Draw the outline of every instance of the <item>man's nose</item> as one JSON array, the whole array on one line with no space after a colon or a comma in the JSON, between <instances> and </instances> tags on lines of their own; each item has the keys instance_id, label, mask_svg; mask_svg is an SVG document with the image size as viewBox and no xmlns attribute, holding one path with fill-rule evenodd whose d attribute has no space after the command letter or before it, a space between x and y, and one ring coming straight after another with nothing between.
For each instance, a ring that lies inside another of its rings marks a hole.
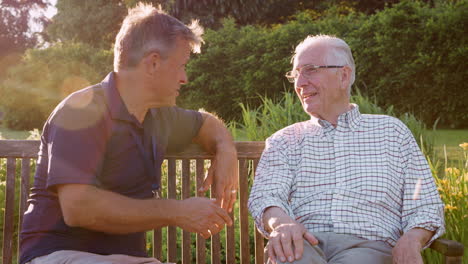
<instances>
[{"instance_id":1,"label":"man's nose","mask_svg":"<svg viewBox=\"0 0 468 264\"><path fill-rule=\"evenodd\" d=\"M183 85L187 84L188 82L187 74L184 72L181 77L179 81L180 84Z\"/></svg>"},{"instance_id":2,"label":"man's nose","mask_svg":"<svg viewBox=\"0 0 468 264\"><path fill-rule=\"evenodd\" d=\"M303 89L309 82L310 81L301 74L300 73L296 80L295 86L298 88L302 88Z\"/></svg>"}]
</instances>

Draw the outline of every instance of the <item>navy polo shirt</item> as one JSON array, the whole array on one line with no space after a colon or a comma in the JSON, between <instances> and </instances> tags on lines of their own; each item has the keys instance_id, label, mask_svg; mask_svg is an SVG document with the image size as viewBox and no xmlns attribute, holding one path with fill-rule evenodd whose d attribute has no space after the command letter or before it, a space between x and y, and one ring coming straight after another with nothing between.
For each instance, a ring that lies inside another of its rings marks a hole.
<instances>
[{"instance_id":1,"label":"navy polo shirt","mask_svg":"<svg viewBox=\"0 0 468 264\"><path fill-rule=\"evenodd\" d=\"M28 202L29 206L23 218L23 225L20 237L20 263L25 263L36 257L46 255L59 250L75 250L107 255L112 254L122 254L134 256L146 256L145 237L144 232L125 234L109 234L65 225L55 188L59 184L89 184L130 197L138 199L152 198L152 190L159 187L160 169L166 150L177 151L188 145L197 134L202 123L202 118L199 112L172 107L150 109L142 125L127 110L115 86L114 73L110 73L101 83L73 93L61 102L52 113L44 126L34 182Z\"/></svg>"}]
</instances>

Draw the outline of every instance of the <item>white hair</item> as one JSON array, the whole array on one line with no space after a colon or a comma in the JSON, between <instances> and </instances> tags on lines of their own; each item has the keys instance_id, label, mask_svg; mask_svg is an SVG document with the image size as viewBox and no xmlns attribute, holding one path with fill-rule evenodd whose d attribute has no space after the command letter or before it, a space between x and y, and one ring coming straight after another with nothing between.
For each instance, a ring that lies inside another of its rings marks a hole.
<instances>
[{"instance_id":1,"label":"white hair","mask_svg":"<svg viewBox=\"0 0 468 264\"><path fill-rule=\"evenodd\" d=\"M351 72L350 83L348 89L349 94L351 90L351 87L355 80L355 65L351 50L347 43L343 40L339 38L333 36L327 35L316 35L314 36L308 35L302 42L298 44L296 48L293 56L291 62L295 63L298 55L313 45L318 43L325 46L327 48L325 58L325 63L329 64L338 65L346 65L351 68Z\"/></svg>"}]
</instances>

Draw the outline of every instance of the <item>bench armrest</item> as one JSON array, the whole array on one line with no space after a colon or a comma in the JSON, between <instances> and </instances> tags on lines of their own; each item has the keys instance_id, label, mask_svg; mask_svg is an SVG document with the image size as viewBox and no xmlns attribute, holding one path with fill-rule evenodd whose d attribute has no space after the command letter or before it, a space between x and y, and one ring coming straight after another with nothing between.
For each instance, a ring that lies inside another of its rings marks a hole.
<instances>
[{"instance_id":1,"label":"bench armrest","mask_svg":"<svg viewBox=\"0 0 468 264\"><path fill-rule=\"evenodd\" d=\"M463 256L464 247L463 244L459 243L459 242L442 238L437 238L430 246L430 248L446 256L459 257Z\"/></svg>"}]
</instances>

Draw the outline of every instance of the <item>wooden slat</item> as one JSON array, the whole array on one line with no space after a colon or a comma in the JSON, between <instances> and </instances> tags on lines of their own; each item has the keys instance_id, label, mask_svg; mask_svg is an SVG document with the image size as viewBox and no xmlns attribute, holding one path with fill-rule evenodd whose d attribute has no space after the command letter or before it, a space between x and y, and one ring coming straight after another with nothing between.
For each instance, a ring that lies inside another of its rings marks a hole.
<instances>
[{"instance_id":1,"label":"wooden slat","mask_svg":"<svg viewBox=\"0 0 468 264\"><path fill-rule=\"evenodd\" d=\"M248 163L246 159L239 158L239 208L240 218L240 249L241 264L246 264L250 263L250 250L249 239L248 216L248 211L247 207L248 197Z\"/></svg>"},{"instance_id":2,"label":"wooden slat","mask_svg":"<svg viewBox=\"0 0 468 264\"><path fill-rule=\"evenodd\" d=\"M0 158L8 157L25 158L37 158L38 151L39 149L40 141L36 140L0 140Z\"/></svg>"},{"instance_id":3,"label":"wooden slat","mask_svg":"<svg viewBox=\"0 0 468 264\"><path fill-rule=\"evenodd\" d=\"M229 213L230 218L233 220L233 225L229 227L226 228L226 244L225 242L226 248L226 264L234 263L236 262L235 257L236 252L235 235L236 222L237 222L234 216L234 207L237 205L235 204L231 213Z\"/></svg>"},{"instance_id":4,"label":"wooden slat","mask_svg":"<svg viewBox=\"0 0 468 264\"><path fill-rule=\"evenodd\" d=\"M197 264L205 264L206 262L206 252L205 248L206 242L204 238L201 235L197 234L196 243L196 250L197 254L196 261ZM196 159L196 190L197 188L196 196L198 197L203 196L205 195L198 192L199 188L201 188L203 180L204 180L204 160L202 159Z\"/></svg>"},{"instance_id":5,"label":"wooden slat","mask_svg":"<svg viewBox=\"0 0 468 264\"><path fill-rule=\"evenodd\" d=\"M443 260L444 262L442 263L447 264L462 264L463 262L462 256L455 257L445 256Z\"/></svg>"},{"instance_id":6,"label":"wooden slat","mask_svg":"<svg viewBox=\"0 0 468 264\"><path fill-rule=\"evenodd\" d=\"M236 222L232 211L229 215L233 221L235 223L234 224L226 229L226 244L225 242L226 248L226 264L235 263L235 255L236 251L235 244L235 226Z\"/></svg>"},{"instance_id":7,"label":"wooden slat","mask_svg":"<svg viewBox=\"0 0 468 264\"><path fill-rule=\"evenodd\" d=\"M454 257L463 256L464 251L464 247L462 243L442 238L440 238L436 240L430 245L430 248L439 252L447 256L452 256Z\"/></svg>"},{"instance_id":8,"label":"wooden slat","mask_svg":"<svg viewBox=\"0 0 468 264\"><path fill-rule=\"evenodd\" d=\"M153 257L159 260L161 260L162 256L162 229L160 228L158 229L153 230Z\"/></svg>"},{"instance_id":9,"label":"wooden slat","mask_svg":"<svg viewBox=\"0 0 468 264\"><path fill-rule=\"evenodd\" d=\"M23 158L21 164L21 174L20 193L19 216L19 220L18 224L19 230L22 230L23 215L27 208L27 201L29 193L29 188L31 171L30 160L29 158ZM20 254L19 247L17 249L17 257L19 258ZM20 237L18 235L18 246L20 241ZM19 259L16 261L19 262Z\"/></svg>"},{"instance_id":10,"label":"wooden slat","mask_svg":"<svg viewBox=\"0 0 468 264\"><path fill-rule=\"evenodd\" d=\"M214 264L221 264L220 254L221 248L220 237L219 232L218 234L212 235L211 238L211 263ZM214 193L215 188L216 190L216 182L214 182L211 187L210 194L211 194L211 198L215 198Z\"/></svg>"},{"instance_id":11,"label":"wooden slat","mask_svg":"<svg viewBox=\"0 0 468 264\"><path fill-rule=\"evenodd\" d=\"M12 264L13 246L14 220L14 209L15 205L14 201L15 195L15 180L16 158L7 158L6 181L5 206L4 224L3 237L3 264Z\"/></svg>"},{"instance_id":12,"label":"wooden slat","mask_svg":"<svg viewBox=\"0 0 468 264\"><path fill-rule=\"evenodd\" d=\"M177 262L177 238L176 227L169 225L167 233L167 249L168 247L167 258L168 262ZM167 191L169 199L176 199L176 165L175 160L171 158L172 159L168 159L168 176L167 180L168 184L168 189Z\"/></svg>"},{"instance_id":13,"label":"wooden slat","mask_svg":"<svg viewBox=\"0 0 468 264\"><path fill-rule=\"evenodd\" d=\"M190 161L189 159L185 159L183 160L182 161L182 199L186 199L190 197ZM191 246L190 248L191 240L191 236L190 232L186 231L182 231L182 263L185 264L190 264L192 263L191 252Z\"/></svg>"},{"instance_id":14,"label":"wooden slat","mask_svg":"<svg viewBox=\"0 0 468 264\"><path fill-rule=\"evenodd\" d=\"M239 158L248 158L250 159L259 158L264 148L264 141L249 141L251 142L243 141L234 142L237 150ZM213 155L206 152L199 146L195 144L192 144L183 151L178 153L167 153L165 157L168 158L172 158L187 159L185 158L194 159L209 159L213 157Z\"/></svg>"},{"instance_id":15,"label":"wooden slat","mask_svg":"<svg viewBox=\"0 0 468 264\"><path fill-rule=\"evenodd\" d=\"M27 208L27 201L29 193L31 171L30 160L29 158L23 158L21 164L21 177L20 198L20 209L19 213L20 219L19 224L20 230L22 227L22 223L23 215Z\"/></svg>"},{"instance_id":16,"label":"wooden slat","mask_svg":"<svg viewBox=\"0 0 468 264\"><path fill-rule=\"evenodd\" d=\"M218 234L212 235L211 238L211 263L214 264L221 264L221 257L220 252L221 254L221 248L220 237L219 232Z\"/></svg>"},{"instance_id":17,"label":"wooden slat","mask_svg":"<svg viewBox=\"0 0 468 264\"><path fill-rule=\"evenodd\" d=\"M254 238L255 240L255 263L258 264L263 264L264 262L264 247L265 247L264 243L264 239L261 233L255 228ZM258 165L259 159L257 158L258 159L254 159L253 164L254 162L254 168L252 177L254 177Z\"/></svg>"}]
</instances>

